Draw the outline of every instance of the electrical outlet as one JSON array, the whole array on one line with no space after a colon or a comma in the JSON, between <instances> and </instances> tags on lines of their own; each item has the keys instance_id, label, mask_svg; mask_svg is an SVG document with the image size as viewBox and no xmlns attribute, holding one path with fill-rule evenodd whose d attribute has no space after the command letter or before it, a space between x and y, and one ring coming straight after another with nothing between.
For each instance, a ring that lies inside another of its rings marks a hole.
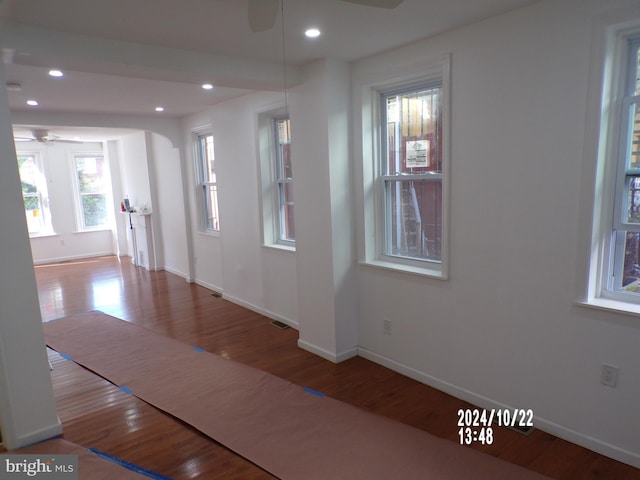
<instances>
[{"instance_id":1,"label":"electrical outlet","mask_svg":"<svg viewBox=\"0 0 640 480\"><path fill-rule=\"evenodd\" d=\"M391 335L392 331L392 323L390 319L385 318L384 320L383 318L383 333L387 335Z\"/></svg>"},{"instance_id":2,"label":"electrical outlet","mask_svg":"<svg viewBox=\"0 0 640 480\"><path fill-rule=\"evenodd\" d=\"M617 384L617 380L619 371L618 367L610 366L612 365L602 364L601 380L600 380L601 384L615 388Z\"/></svg>"}]
</instances>

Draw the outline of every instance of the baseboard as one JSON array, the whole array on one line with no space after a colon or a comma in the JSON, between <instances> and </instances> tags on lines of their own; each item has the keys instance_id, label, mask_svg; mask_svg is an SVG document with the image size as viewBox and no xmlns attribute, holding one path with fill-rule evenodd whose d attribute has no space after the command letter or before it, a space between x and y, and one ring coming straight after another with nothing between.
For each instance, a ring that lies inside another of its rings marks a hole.
<instances>
[{"instance_id":1,"label":"baseboard","mask_svg":"<svg viewBox=\"0 0 640 480\"><path fill-rule=\"evenodd\" d=\"M30 433L22 435L15 439L15 444L7 439L4 439L4 445L9 451L18 448L30 445L56 437L63 433L62 425L58 417L58 422Z\"/></svg>"},{"instance_id":2,"label":"baseboard","mask_svg":"<svg viewBox=\"0 0 640 480\"><path fill-rule=\"evenodd\" d=\"M373 362L381 365L415 380L430 386L436 389L484 409L491 409L516 408L501 403L426 374L413 368L361 347L358 347L358 355ZM640 454L626 450L592 437L537 416L534 416L534 425L538 429L598 453L634 467L640 468Z\"/></svg>"},{"instance_id":3,"label":"baseboard","mask_svg":"<svg viewBox=\"0 0 640 480\"><path fill-rule=\"evenodd\" d=\"M88 254L69 256L50 258L38 260L33 262L34 265L43 265L55 263L67 262L77 260L92 258L107 256L112 256L116 254L111 251L107 252L96 252Z\"/></svg>"},{"instance_id":4,"label":"baseboard","mask_svg":"<svg viewBox=\"0 0 640 480\"><path fill-rule=\"evenodd\" d=\"M223 291L222 288L212 284L203 281L198 279L195 279L193 283L195 283L198 285L214 292L221 293L222 295Z\"/></svg>"},{"instance_id":5,"label":"baseboard","mask_svg":"<svg viewBox=\"0 0 640 480\"><path fill-rule=\"evenodd\" d=\"M293 320L270 311L261 307L255 305L233 296L223 293L223 297L224 299L260 314L268 318L282 322L297 330L299 329L299 323Z\"/></svg>"},{"instance_id":6,"label":"baseboard","mask_svg":"<svg viewBox=\"0 0 640 480\"><path fill-rule=\"evenodd\" d=\"M349 359L358 355L358 351L357 347L341 353L335 353L320 347L314 345L307 342L303 340L299 339L297 343L298 347L319 356L336 364Z\"/></svg>"},{"instance_id":7,"label":"baseboard","mask_svg":"<svg viewBox=\"0 0 640 480\"><path fill-rule=\"evenodd\" d=\"M185 273L171 267L164 266L162 269L168 272L181 277L184 278L189 284L189 275Z\"/></svg>"}]
</instances>

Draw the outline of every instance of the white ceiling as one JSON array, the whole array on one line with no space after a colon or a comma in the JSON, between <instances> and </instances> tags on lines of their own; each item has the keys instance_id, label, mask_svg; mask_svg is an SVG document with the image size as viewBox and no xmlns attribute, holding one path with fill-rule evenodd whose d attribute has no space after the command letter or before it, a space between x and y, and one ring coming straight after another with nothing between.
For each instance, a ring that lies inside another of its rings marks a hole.
<instances>
[{"instance_id":1,"label":"white ceiling","mask_svg":"<svg viewBox=\"0 0 640 480\"><path fill-rule=\"evenodd\" d=\"M274 28L268 32L251 33L247 19L247 0L0 0L0 44L4 49L5 72L8 81L21 83L22 91L8 91L11 110L18 112L35 110L25 104L28 97L40 101L38 112L63 112L182 116L256 89L279 90L283 84L283 22L280 14ZM284 0L284 50L288 67L287 76L291 84L296 82L304 65L322 57L353 61L529 4L536 0L405 0L397 9L389 10L347 3L339 0ZM302 32L309 26L316 26L324 33L315 40L307 40ZM46 75L50 66L65 70L64 78L53 78ZM205 91L199 86L204 82L214 83L214 90ZM153 110L159 104L166 109L158 115Z\"/></svg>"}]
</instances>

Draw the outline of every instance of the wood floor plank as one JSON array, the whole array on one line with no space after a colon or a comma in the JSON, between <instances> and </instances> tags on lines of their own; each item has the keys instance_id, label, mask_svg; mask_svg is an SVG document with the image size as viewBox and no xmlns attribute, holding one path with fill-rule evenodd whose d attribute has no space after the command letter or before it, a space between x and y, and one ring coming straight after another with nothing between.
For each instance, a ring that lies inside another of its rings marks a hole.
<instances>
[{"instance_id":1,"label":"wood floor plank","mask_svg":"<svg viewBox=\"0 0 640 480\"><path fill-rule=\"evenodd\" d=\"M151 272L132 266L130 260L102 257L54 265L44 265L35 267L42 315L44 321L92 310L99 310L225 357L250 365L337 399L417 427L443 438L457 441L457 410L471 405L359 357L335 365L297 347L298 333L293 329L280 330L272 326L269 319L213 295L211 291L166 272ZM50 351L54 392L66 439L83 446L97 448L144 467L178 479L268 479L272 476L181 422L153 408L55 353ZM471 447L559 480L640 480L640 471L537 430L528 436L498 428L494 445L485 447L475 444Z\"/></svg>"}]
</instances>

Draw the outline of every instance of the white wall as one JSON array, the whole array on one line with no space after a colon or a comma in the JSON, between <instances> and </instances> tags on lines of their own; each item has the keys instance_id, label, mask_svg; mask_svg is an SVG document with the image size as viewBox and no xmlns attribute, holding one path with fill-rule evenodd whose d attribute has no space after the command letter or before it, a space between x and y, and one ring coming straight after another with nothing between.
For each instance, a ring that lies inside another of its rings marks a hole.
<instances>
[{"instance_id":1,"label":"white wall","mask_svg":"<svg viewBox=\"0 0 640 480\"><path fill-rule=\"evenodd\" d=\"M260 227L259 192L257 148L257 119L259 112L283 100L282 94L258 93L221 103L202 113L185 118L182 123L186 158L188 192L195 264L195 282L224 293L225 298L296 326L298 313L295 253L273 249L262 245ZM199 216L193 143L193 132L208 126L214 137L214 142L220 211L221 236L212 235L202 232L202 221Z\"/></svg>"},{"instance_id":2,"label":"white wall","mask_svg":"<svg viewBox=\"0 0 640 480\"><path fill-rule=\"evenodd\" d=\"M345 66L329 61L311 65L307 82L292 92L291 101L294 158L296 217L303 216L297 255L261 246L257 157L257 113L282 100L279 94L255 94L225 102L181 121L189 215L187 219L159 193L174 186L170 179L177 172L174 154L146 133L124 140L121 154L122 192L131 196L134 203L162 210L157 233L177 250L192 246L193 259L177 256L172 267L179 271L193 261L196 282L223 292L227 298L298 326L314 345L337 353L357 337L358 353L478 405L533 408L538 427L640 467L640 412L636 407L640 393L640 321L634 317L577 307L574 303L580 261L576 251L580 238L590 234L589 225L579 221L579 198L592 192L582 190L580 179L594 175L584 153L592 32L599 15L613 8L638 2L625 0L544 0L534 5L358 62L352 66L352 162L356 207L353 211L344 179L350 174L343 161L345 132L338 103L349 98ZM392 78L396 71L419 73L426 63L450 53L452 72L450 280L442 281L355 265L351 240L340 242L338 234L349 222L358 225L358 245L363 244L362 205L361 104L362 88L375 78ZM207 235L199 231L191 131L208 124L213 132L220 187L221 237ZM614 390L598 383L602 362L620 367L619 385ZM192 239L168 238L172 222L186 227ZM151 143L152 172L130 159L146 158ZM383 334L383 318L392 319L392 335ZM339 321L351 314L358 323L357 333L348 321ZM133 181L145 177L154 179L148 188ZM158 148L166 150L166 162L156 154ZM356 267L355 283L348 277ZM325 313L330 323L318 319ZM318 302L327 297L331 305Z\"/></svg>"},{"instance_id":3,"label":"white wall","mask_svg":"<svg viewBox=\"0 0 640 480\"><path fill-rule=\"evenodd\" d=\"M149 165L147 146L147 135L145 131L140 131L124 136L120 140L121 147L120 159L120 169L122 177L122 189L125 196L129 198L130 203L132 207L138 210L144 208L153 209L149 169Z\"/></svg>"},{"instance_id":4,"label":"white wall","mask_svg":"<svg viewBox=\"0 0 640 480\"><path fill-rule=\"evenodd\" d=\"M83 232L78 230L77 208L74 193L76 188L73 179L74 172L72 163L73 153L93 153L100 154L103 150L102 143L62 144L18 143L17 148L19 153L35 153L40 156L47 180L47 190L49 202L49 209L55 234L30 238L34 264L44 263L111 254L115 252L115 233L110 230Z\"/></svg>"},{"instance_id":5,"label":"white wall","mask_svg":"<svg viewBox=\"0 0 640 480\"><path fill-rule=\"evenodd\" d=\"M129 198L131 206L138 212L150 211L153 258L146 258L143 266L155 269L165 269L186 279L190 278L188 236L184 205L185 201L182 182L181 152L167 137L148 131L139 131L120 138L118 151L119 169L122 180L121 194ZM130 229L127 231L127 251L130 256L134 257ZM124 216L128 226L128 216ZM145 252L144 256L149 256L149 252Z\"/></svg>"},{"instance_id":6,"label":"white wall","mask_svg":"<svg viewBox=\"0 0 640 480\"><path fill-rule=\"evenodd\" d=\"M355 63L353 70L355 136L362 131L360 98L365 85L381 76L389 78L398 70L419 72L419 64L451 53L452 62L451 257L450 281L442 281L383 271L362 265L359 272L360 310L359 346L361 354L478 405L533 408L540 428L640 467L640 348L640 323L639 318L576 307L574 303L579 262L576 252L579 237L590 235L589 225L578 223L580 194L580 179L584 163L583 152L593 22L597 22L602 10L636 3L623 1L550 0ZM602 362L620 367L619 385L614 390L599 383ZM356 145L354 161L361 177L362 147ZM383 334L383 318L392 319L392 335ZM364 232L360 223L359 240L362 245ZM362 185L355 183L361 199Z\"/></svg>"},{"instance_id":7,"label":"white wall","mask_svg":"<svg viewBox=\"0 0 640 480\"><path fill-rule=\"evenodd\" d=\"M175 274L185 277L189 277L189 269L187 229L185 214L180 152L171 143L166 137L154 133L150 134L150 156L153 166L153 174L152 183L155 187L156 192L155 211L152 218L156 220L154 226L157 230L162 244L158 262L165 269Z\"/></svg>"}]
</instances>

